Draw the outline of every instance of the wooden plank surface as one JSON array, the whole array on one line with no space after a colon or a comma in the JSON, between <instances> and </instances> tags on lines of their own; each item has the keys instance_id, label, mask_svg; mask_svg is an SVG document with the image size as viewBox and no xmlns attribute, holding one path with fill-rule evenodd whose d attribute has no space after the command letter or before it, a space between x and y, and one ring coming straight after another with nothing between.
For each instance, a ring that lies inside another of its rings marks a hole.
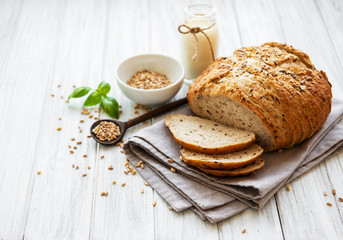
<instances>
[{"instance_id":1,"label":"wooden plank surface","mask_svg":"<svg viewBox=\"0 0 343 240\"><path fill-rule=\"evenodd\" d=\"M183 8L196 0L159 1L155 0L81 1L1 0L0 5L0 98L4 115L0 119L0 151L2 155L0 173L0 239L196 239L338 239L343 237L343 205L338 198L343 196L343 154L328 160L290 184L290 193L283 188L260 210L248 210L216 225L201 221L193 212L175 213L153 189L144 185L143 179L138 175L124 174L126 159L120 147L110 148L100 146L87 137L89 126L94 120L80 114L83 100L73 100L68 105L64 102L74 86L89 85L95 88L102 79L112 84L110 95L114 96L122 106L121 121L135 117L134 108L135 104L125 97L115 83L115 67L122 59L139 53L154 52L179 58L177 26L183 22ZM263 0L240 0L221 1L209 0L217 9L217 19L220 43L219 56L230 55L236 48L271 41L287 42L308 53L318 69L324 69L333 85L334 96L342 94L343 58L342 0L304 0L281 1ZM166 114L132 128L127 133L125 140L140 130L164 118ZM189 86L185 84L174 100L185 96ZM68 145L77 146L70 155ZM334 187L338 193L335 197L331 192ZM100 196L101 192L109 192L107 197ZM71 137L83 142L79 146ZM334 207L327 207L326 202L332 202ZM97 115L96 108L92 108L92 114ZM156 208L152 206L153 200L157 202ZM56 127L62 127L62 131L56 131ZM107 168L111 165L115 168L111 171ZM107 118L105 114L101 113L101 118ZM79 166L78 171L71 165ZM146 112L139 109L139 114Z\"/></svg>"}]
</instances>

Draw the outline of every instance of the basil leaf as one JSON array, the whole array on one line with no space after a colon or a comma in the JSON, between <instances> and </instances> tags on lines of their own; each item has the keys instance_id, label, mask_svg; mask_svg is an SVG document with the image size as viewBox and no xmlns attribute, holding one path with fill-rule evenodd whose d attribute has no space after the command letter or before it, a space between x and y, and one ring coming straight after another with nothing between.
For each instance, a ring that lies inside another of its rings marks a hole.
<instances>
[{"instance_id":1,"label":"basil leaf","mask_svg":"<svg viewBox=\"0 0 343 240\"><path fill-rule=\"evenodd\" d=\"M102 98L102 96L97 90L95 91L88 96L84 103L84 106L91 106L99 104Z\"/></svg>"},{"instance_id":2,"label":"basil leaf","mask_svg":"<svg viewBox=\"0 0 343 240\"><path fill-rule=\"evenodd\" d=\"M99 85L97 90L100 94L105 95L107 95L109 92L111 88L110 84L104 81L102 81Z\"/></svg>"},{"instance_id":3,"label":"basil leaf","mask_svg":"<svg viewBox=\"0 0 343 240\"><path fill-rule=\"evenodd\" d=\"M106 113L110 116L117 119L119 118L119 107L118 103L115 98L104 96L100 104L101 107L104 111Z\"/></svg>"},{"instance_id":4,"label":"basil leaf","mask_svg":"<svg viewBox=\"0 0 343 240\"><path fill-rule=\"evenodd\" d=\"M68 100L71 98L79 98L84 96L88 94L88 92L92 89L89 87L77 87L79 88L75 88L73 92L69 95Z\"/></svg>"}]
</instances>

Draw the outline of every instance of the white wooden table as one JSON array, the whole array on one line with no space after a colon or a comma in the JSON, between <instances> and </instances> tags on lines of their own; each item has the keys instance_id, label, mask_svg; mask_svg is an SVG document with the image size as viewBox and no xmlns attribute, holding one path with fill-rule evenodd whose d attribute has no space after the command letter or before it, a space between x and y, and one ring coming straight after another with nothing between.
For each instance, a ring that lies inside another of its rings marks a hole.
<instances>
[{"instance_id":1,"label":"white wooden table","mask_svg":"<svg viewBox=\"0 0 343 240\"><path fill-rule=\"evenodd\" d=\"M337 197L343 197L343 154L328 160L290 184L290 192L283 188L260 211L249 210L216 225L201 221L191 210L180 214L169 210L166 203L152 188L144 186L142 177L123 174L126 158L119 147L102 147L87 137L89 127L94 120L80 114L81 101L74 100L69 105L64 102L74 86L88 85L94 87L102 80L110 82L112 86L110 95L115 97L123 107L122 121L134 117L134 104L122 94L115 83L114 70L121 59L139 53L153 52L166 54L178 58L178 37L177 26L183 22L183 6L194 1L128 0L0 0L0 101L1 105L0 130L0 239L227 239L343 239L343 204ZM230 55L236 48L271 41L286 42L308 53L318 69L324 69L332 83L334 95L339 95L343 86L343 0L298 0L284 1L262 0L208 1L217 8L217 20L220 37L220 56ZM163 118L162 116L135 127L127 132L126 139L141 129ZM82 141L75 153L70 155L68 145L75 145L71 137ZM184 97L188 89L185 85L175 99ZM334 187L338 193L335 197L331 192ZM109 192L107 197L100 196L101 192ZM109 165L113 165L114 171L107 170ZM152 206L153 200L157 202L156 208ZM62 127L62 131L56 131L56 127ZM332 203L332 207L327 206L327 202ZM79 166L77 171L72 164Z\"/></svg>"}]
</instances>

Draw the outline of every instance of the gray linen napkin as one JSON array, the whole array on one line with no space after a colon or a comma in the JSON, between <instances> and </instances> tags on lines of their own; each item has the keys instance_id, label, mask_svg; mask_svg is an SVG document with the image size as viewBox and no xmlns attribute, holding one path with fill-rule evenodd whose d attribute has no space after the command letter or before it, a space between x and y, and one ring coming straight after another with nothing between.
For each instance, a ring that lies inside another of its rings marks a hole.
<instances>
[{"instance_id":1,"label":"gray linen napkin","mask_svg":"<svg viewBox=\"0 0 343 240\"><path fill-rule=\"evenodd\" d=\"M202 220L208 220L213 223L226 219L250 207L255 208L260 208L284 185L310 169L314 166L327 158L335 155L342 151L343 135L343 127L335 124L343 118L343 101L335 99L333 103L332 110L328 119L322 128L311 138L291 149L287 149L282 152L263 153L262 157L265 161L265 166L254 174L249 176L232 178L219 178L208 175L184 163L180 158L179 146L174 140L171 134L162 121L142 130L130 139L124 146L124 150L132 166L140 161L144 162L145 168L136 169L142 176L168 203L177 212L192 209ZM178 112L192 115L191 110L187 107ZM171 166L176 170L176 174L170 171ZM167 161L172 158L173 164Z\"/></svg>"}]
</instances>

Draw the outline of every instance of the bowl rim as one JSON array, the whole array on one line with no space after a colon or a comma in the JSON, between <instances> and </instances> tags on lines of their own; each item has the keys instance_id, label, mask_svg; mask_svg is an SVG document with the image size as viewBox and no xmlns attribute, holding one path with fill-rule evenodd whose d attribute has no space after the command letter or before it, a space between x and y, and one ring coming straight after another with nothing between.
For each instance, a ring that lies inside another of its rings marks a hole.
<instances>
[{"instance_id":1,"label":"bowl rim","mask_svg":"<svg viewBox=\"0 0 343 240\"><path fill-rule=\"evenodd\" d=\"M115 73L117 81L121 82L124 85L130 89L135 91L142 92L146 92L144 93L151 92L157 92L164 91L168 89L173 87L183 81L185 72L184 68L180 62L174 58L170 56L162 54L156 53L145 53L141 54L133 55L122 60L118 63L116 69ZM126 83L119 77L118 72L119 68L124 62L137 57L145 57L143 56L150 57L148 56L153 56L164 57L170 59L175 62L180 66L182 72L178 80L172 83L172 84L162 88L154 89L141 89L130 86Z\"/></svg>"}]
</instances>

